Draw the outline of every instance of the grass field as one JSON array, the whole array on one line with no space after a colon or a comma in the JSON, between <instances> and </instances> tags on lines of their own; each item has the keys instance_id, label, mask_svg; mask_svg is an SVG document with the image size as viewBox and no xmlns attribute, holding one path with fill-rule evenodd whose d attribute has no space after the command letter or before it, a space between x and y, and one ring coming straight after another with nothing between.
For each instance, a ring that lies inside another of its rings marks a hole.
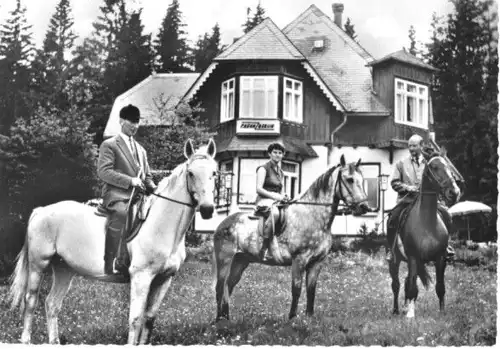
<instances>
[{"instance_id":1,"label":"grass field","mask_svg":"<svg viewBox=\"0 0 500 349\"><path fill-rule=\"evenodd\" d=\"M231 321L214 325L215 297L212 289L211 264L203 260L189 259L175 278L161 308L152 339L153 344L280 345L383 345L459 346L468 345L495 345L497 330L496 273L477 266L450 265L446 273L446 312L440 315L433 283L427 291L419 281L419 294L415 319L409 321L402 315L392 316L392 295L387 267L381 257L371 257L361 253L350 253L342 255L331 254L320 275L316 298L315 315L311 319L305 316L305 289L299 304L299 316L291 321L287 319L291 298L290 288L291 282L290 268L250 265L231 298ZM62 344L125 344L127 339L128 286L106 284L77 277L74 281L59 318ZM4 283L0 288L0 342L17 343L21 333L21 321L19 313L10 311L6 299L8 287ZM39 302L35 318L33 343L47 343L44 307ZM42 302L47 294L50 277L46 277L41 292ZM402 284L406 275L406 265L402 264L400 276ZM429 264L429 270L434 280L434 268ZM400 291L401 306L404 292Z\"/></svg>"}]
</instances>

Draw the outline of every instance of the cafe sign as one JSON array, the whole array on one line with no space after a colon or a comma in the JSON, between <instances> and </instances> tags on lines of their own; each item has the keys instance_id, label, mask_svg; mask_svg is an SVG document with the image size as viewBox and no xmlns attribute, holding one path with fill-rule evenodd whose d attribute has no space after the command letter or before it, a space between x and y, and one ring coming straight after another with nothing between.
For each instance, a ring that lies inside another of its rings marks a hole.
<instances>
[{"instance_id":1,"label":"cafe sign","mask_svg":"<svg viewBox=\"0 0 500 349\"><path fill-rule=\"evenodd\" d=\"M279 120L269 120L263 119L255 120L251 120L245 119L247 120L237 120L236 129L236 134L260 135L258 134L267 135L275 135L280 134L280 124Z\"/></svg>"}]
</instances>

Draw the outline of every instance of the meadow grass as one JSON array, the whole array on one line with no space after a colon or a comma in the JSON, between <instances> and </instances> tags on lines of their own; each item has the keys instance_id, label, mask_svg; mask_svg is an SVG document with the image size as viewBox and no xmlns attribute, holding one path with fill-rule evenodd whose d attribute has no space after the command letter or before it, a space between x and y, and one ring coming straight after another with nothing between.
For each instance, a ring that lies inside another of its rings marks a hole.
<instances>
[{"instance_id":1,"label":"meadow grass","mask_svg":"<svg viewBox=\"0 0 500 349\"><path fill-rule=\"evenodd\" d=\"M416 308L416 318L410 321L402 315L392 316L392 294L388 270L381 254L372 256L361 253L331 253L328 258L319 277L315 305L315 316L305 317L305 287L299 305L299 316L291 321L287 319L291 298L291 281L290 268L250 265L234 292L230 305L231 320L214 324L215 296L212 286L211 264L204 260L188 259L174 279L160 310L152 338L152 344L279 345L335 345L346 346L357 345L434 346L495 345L497 306L496 297L496 273L483 267L458 264L448 266L446 273L446 312L439 313L438 301L434 291L434 283L426 291L419 280L419 295ZM125 344L127 339L128 285L117 285L88 280L76 277L58 318L62 343L75 344ZM21 319L18 311L11 311L6 301L8 286L0 283L0 343L17 343L21 333ZM50 276L46 276L41 290L34 323L33 343L47 343L44 303L50 283ZM403 262L400 272L400 279L403 286L407 268ZM429 265L429 270L434 282L434 267ZM404 294L402 285L399 299L402 305Z\"/></svg>"}]
</instances>

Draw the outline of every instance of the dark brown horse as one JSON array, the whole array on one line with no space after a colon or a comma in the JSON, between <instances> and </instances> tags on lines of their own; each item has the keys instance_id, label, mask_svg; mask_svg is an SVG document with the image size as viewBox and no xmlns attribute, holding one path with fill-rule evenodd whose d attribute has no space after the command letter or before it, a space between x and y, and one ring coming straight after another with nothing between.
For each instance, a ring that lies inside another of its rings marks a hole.
<instances>
[{"instance_id":1,"label":"dark brown horse","mask_svg":"<svg viewBox=\"0 0 500 349\"><path fill-rule=\"evenodd\" d=\"M243 273L250 263L259 263L270 265L292 266L292 301L289 318L296 316L298 302L301 291L304 272L306 273L307 297L307 315L312 315L317 279L324 260L330 250L332 243L331 225L341 199L355 214L360 215L366 213L368 209L366 202L367 197L363 187L363 176L359 169L359 162L347 164L343 155L339 165L330 168L316 179L308 189L289 205L285 212L284 226L278 237L274 236L270 245L270 258L263 258L261 253L263 238L257 231L258 220L249 219L249 214L241 212L234 213L223 220L215 231L214 238L213 273L216 284L217 320L229 319L229 298Z\"/></svg>"},{"instance_id":2,"label":"dark brown horse","mask_svg":"<svg viewBox=\"0 0 500 349\"><path fill-rule=\"evenodd\" d=\"M436 275L436 284L435 288L439 301L440 310L444 311L444 302L445 290L444 277L446 265L446 251L448 243L448 231L444 222L437 210L439 195L443 195L448 205L456 203L460 197L460 191L442 155L436 152L423 154L426 160L426 165L423 172L421 188L415 202L411 207L396 239L396 246L393 260L388 264L392 281L392 289L394 298L393 313L399 315L398 297L400 285L399 278L399 268L401 260L408 264L408 275L405 281L405 302L408 306L407 317L412 318L415 314L415 302L418 296L417 275L427 289L431 280L425 264L432 261L435 263Z\"/></svg>"}]
</instances>

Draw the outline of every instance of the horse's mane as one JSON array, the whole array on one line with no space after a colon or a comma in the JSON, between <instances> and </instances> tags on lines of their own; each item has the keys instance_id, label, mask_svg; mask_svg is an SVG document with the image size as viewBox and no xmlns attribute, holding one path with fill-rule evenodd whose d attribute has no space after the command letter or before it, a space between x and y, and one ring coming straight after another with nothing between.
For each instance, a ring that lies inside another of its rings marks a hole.
<instances>
[{"instance_id":1,"label":"horse's mane","mask_svg":"<svg viewBox=\"0 0 500 349\"><path fill-rule=\"evenodd\" d=\"M340 165L336 165L331 167L325 172L318 177L309 187L306 191L307 192L311 192L311 193L315 199L317 199L320 193L324 192L328 189L329 185L329 180L331 176L336 169L340 167Z\"/></svg>"},{"instance_id":2,"label":"horse's mane","mask_svg":"<svg viewBox=\"0 0 500 349\"><path fill-rule=\"evenodd\" d=\"M442 154L438 152L431 148L426 148L422 150L422 154L426 161L427 161L434 157L438 156L442 156Z\"/></svg>"},{"instance_id":3,"label":"horse's mane","mask_svg":"<svg viewBox=\"0 0 500 349\"><path fill-rule=\"evenodd\" d=\"M195 153L190 159L180 164L176 167L174 169L170 175L165 177L159 182L157 190L159 193L166 189L170 189L176 185L180 177L184 174L187 167L192 161L199 159L208 159L209 157L208 155L201 153Z\"/></svg>"}]
</instances>

